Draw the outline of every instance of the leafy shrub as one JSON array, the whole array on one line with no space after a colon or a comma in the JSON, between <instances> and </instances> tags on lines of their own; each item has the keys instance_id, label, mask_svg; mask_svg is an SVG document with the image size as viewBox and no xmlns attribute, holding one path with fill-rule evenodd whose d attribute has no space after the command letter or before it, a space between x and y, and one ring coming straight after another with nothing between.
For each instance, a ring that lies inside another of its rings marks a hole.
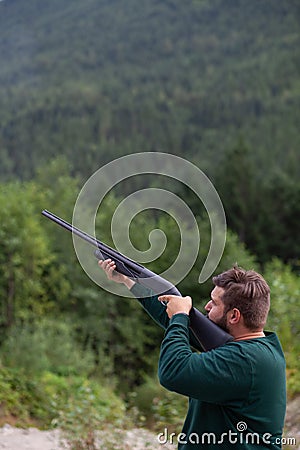
<instances>
[{"instance_id":1,"label":"leafy shrub","mask_svg":"<svg viewBox=\"0 0 300 450\"><path fill-rule=\"evenodd\" d=\"M89 373L93 366L93 357L91 353L82 351L76 341L73 327L69 322L44 319L38 323L18 325L11 328L6 339L1 348L0 355L5 366L22 368L26 373L35 374L41 373L44 371L50 371L62 375Z\"/></svg>"},{"instance_id":2,"label":"leafy shrub","mask_svg":"<svg viewBox=\"0 0 300 450\"><path fill-rule=\"evenodd\" d=\"M105 437L105 449L111 444L113 449L116 436L115 428L123 427L126 421L125 408L124 404L108 387L93 381L78 379L70 380L65 394L69 393L62 403L63 396L58 397L58 401L55 405L57 409L57 416L51 423L60 428L62 436L62 444L73 450L97 450L102 448L103 442L99 448L98 431L113 424L112 433L107 433ZM63 384L58 376L47 375L47 385L50 390L57 386L58 392L67 388L63 380Z\"/></svg>"},{"instance_id":3,"label":"leafy shrub","mask_svg":"<svg viewBox=\"0 0 300 450\"><path fill-rule=\"evenodd\" d=\"M0 410L2 416L11 416L15 417L20 425L28 424L32 419L36 419L41 423L49 420L51 416L48 399L47 395L39 384L37 380L30 378L23 373L25 372L15 369L0 367Z\"/></svg>"},{"instance_id":4,"label":"leafy shrub","mask_svg":"<svg viewBox=\"0 0 300 450\"><path fill-rule=\"evenodd\" d=\"M299 306L300 290L300 279L298 275L292 271L290 267L284 264L278 259L275 259L266 266L265 277L269 284L271 289L271 308L268 319L267 328L275 331L278 335L282 345L285 354L287 366L287 386L288 394L291 398L300 392L300 362L299 358L300 346L300 310Z\"/></svg>"},{"instance_id":5,"label":"leafy shrub","mask_svg":"<svg viewBox=\"0 0 300 450\"><path fill-rule=\"evenodd\" d=\"M138 387L133 394L134 404L145 417L145 419L150 427L160 432L164 428L167 422L169 428L176 432L180 432L187 410L187 398L173 392L168 391L159 385L158 381L153 378L147 377L144 384Z\"/></svg>"},{"instance_id":6,"label":"leafy shrub","mask_svg":"<svg viewBox=\"0 0 300 450\"><path fill-rule=\"evenodd\" d=\"M100 429L104 424L112 423L116 426L121 425L125 422L125 406L122 400L117 397L108 385L95 380L89 380L83 377L77 376L64 377L50 372L45 372L38 377L29 376L23 371L0 366L0 416L12 416L17 418L19 424L24 426L29 424L33 421L42 427L59 426L66 433L75 436L83 436L91 430Z\"/></svg>"}]
</instances>

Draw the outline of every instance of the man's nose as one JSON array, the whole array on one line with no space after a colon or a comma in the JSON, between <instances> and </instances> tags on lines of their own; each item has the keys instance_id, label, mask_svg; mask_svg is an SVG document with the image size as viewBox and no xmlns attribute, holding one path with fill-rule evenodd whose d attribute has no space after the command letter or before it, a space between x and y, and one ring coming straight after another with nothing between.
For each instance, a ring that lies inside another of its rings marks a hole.
<instances>
[{"instance_id":1,"label":"man's nose","mask_svg":"<svg viewBox=\"0 0 300 450\"><path fill-rule=\"evenodd\" d=\"M205 310L209 312L211 309L212 308L211 301L209 301L205 306Z\"/></svg>"}]
</instances>

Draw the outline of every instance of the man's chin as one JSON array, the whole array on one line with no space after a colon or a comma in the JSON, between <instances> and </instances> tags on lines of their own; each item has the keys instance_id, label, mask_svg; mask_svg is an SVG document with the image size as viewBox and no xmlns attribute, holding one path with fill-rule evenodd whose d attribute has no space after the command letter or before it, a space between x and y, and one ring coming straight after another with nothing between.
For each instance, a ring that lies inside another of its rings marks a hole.
<instances>
[{"instance_id":1,"label":"man's chin","mask_svg":"<svg viewBox=\"0 0 300 450\"><path fill-rule=\"evenodd\" d=\"M215 320L209 319L213 322L226 332L229 333L229 330L227 326L226 319L227 318L222 318L218 320ZM209 314L207 317L209 318Z\"/></svg>"},{"instance_id":2,"label":"man's chin","mask_svg":"<svg viewBox=\"0 0 300 450\"><path fill-rule=\"evenodd\" d=\"M217 324L219 327L229 334L230 334L230 333L229 329L226 324L222 325L223 324Z\"/></svg>"}]
</instances>

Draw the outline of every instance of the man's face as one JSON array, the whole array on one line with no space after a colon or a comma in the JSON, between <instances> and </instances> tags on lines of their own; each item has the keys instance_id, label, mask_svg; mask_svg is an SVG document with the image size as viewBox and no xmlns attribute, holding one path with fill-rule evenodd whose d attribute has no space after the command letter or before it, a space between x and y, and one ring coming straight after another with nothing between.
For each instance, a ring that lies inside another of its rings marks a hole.
<instances>
[{"instance_id":1,"label":"man's face","mask_svg":"<svg viewBox=\"0 0 300 450\"><path fill-rule=\"evenodd\" d=\"M216 286L211 293L211 300L206 304L205 309L208 313L208 318L218 325L224 330L228 332L227 320L227 316L224 312L224 304L222 300L222 296L224 292L223 288Z\"/></svg>"}]
</instances>

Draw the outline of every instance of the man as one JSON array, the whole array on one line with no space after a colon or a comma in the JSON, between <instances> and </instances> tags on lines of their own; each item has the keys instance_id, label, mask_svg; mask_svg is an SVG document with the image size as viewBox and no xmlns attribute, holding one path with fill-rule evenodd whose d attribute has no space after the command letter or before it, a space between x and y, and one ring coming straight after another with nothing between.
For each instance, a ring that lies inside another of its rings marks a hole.
<instances>
[{"instance_id":1,"label":"man","mask_svg":"<svg viewBox=\"0 0 300 450\"><path fill-rule=\"evenodd\" d=\"M158 372L160 383L167 389L189 397L189 408L182 432L178 437L178 449L217 448L232 449L233 445L240 449L281 449L281 441L286 405L285 374L285 360L278 338L274 333L264 331L270 304L270 288L261 275L251 270L247 271L237 266L213 278L214 288L211 293L211 299L205 307L209 318L232 335L235 340L216 349L200 354L193 352L190 347L189 324L189 315L192 305L192 298L166 295L154 296L138 285L128 278L116 272L114 262L109 260L99 262L100 267L104 269L109 279L124 283L138 299L144 291L144 297L140 301L147 311L166 331L161 347ZM167 308L160 302L167 302Z\"/></svg>"}]
</instances>

